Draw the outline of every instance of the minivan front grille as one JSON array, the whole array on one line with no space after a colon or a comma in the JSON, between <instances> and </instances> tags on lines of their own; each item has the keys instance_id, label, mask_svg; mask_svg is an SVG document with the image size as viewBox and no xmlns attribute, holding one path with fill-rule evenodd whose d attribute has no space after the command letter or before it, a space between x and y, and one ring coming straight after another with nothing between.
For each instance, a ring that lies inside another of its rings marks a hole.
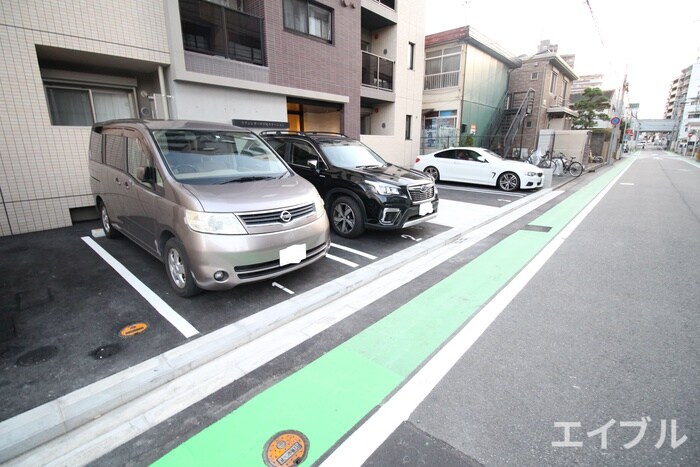
<instances>
[{"instance_id":1,"label":"minivan front grille","mask_svg":"<svg viewBox=\"0 0 700 467\"><path fill-rule=\"evenodd\" d=\"M433 199L435 193L435 189L434 184L423 184L419 185L408 186L408 191L412 201L415 203Z\"/></svg>"},{"instance_id":2,"label":"minivan front grille","mask_svg":"<svg viewBox=\"0 0 700 467\"><path fill-rule=\"evenodd\" d=\"M276 260L268 262L235 267L234 270L240 280L245 281L255 280L267 276L280 273L298 266L297 264L292 264L284 266L280 266L279 260ZM306 258L298 264L304 264L314 260L320 256L325 254L327 244L323 243L315 247L307 250Z\"/></svg>"},{"instance_id":3,"label":"minivan front grille","mask_svg":"<svg viewBox=\"0 0 700 467\"><path fill-rule=\"evenodd\" d=\"M315 212L315 206L314 203L298 207L286 209L240 214L238 216L246 225L251 226L274 224L285 224L302 217L307 216Z\"/></svg>"}]
</instances>

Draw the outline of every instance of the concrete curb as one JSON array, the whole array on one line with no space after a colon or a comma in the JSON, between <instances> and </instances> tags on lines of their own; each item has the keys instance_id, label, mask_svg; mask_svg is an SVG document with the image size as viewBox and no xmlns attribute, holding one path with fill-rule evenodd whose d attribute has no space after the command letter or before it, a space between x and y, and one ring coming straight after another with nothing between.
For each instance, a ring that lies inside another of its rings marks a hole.
<instances>
[{"instance_id":1,"label":"concrete curb","mask_svg":"<svg viewBox=\"0 0 700 467\"><path fill-rule=\"evenodd\" d=\"M102 416L172 380L235 349L340 297L363 286L419 257L429 254L439 248L459 240L472 231L546 195L554 189L546 188L502 208L497 215L483 220L476 225L460 228L454 228L344 276L257 313L252 317L247 318L195 339L160 355L0 423L0 463L4 463L36 447Z\"/></svg>"}]
</instances>

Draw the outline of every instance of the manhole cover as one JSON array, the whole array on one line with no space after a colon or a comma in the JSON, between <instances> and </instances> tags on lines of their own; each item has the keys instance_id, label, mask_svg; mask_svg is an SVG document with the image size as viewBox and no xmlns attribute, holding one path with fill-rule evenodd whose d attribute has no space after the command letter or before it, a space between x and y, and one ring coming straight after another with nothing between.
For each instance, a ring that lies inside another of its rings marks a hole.
<instances>
[{"instance_id":1,"label":"manhole cover","mask_svg":"<svg viewBox=\"0 0 700 467\"><path fill-rule=\"evenodd\" d=\"M58 347L54 346L44 346L28 352L22 355L17 359L16 364L19 366L30 366L42 363L47 361L55 357L58 353Z\"/></svg>"},{"instance_id":2,"label":"manhole cover","mask_svg":"<svg viewBox=\"0 0 700 467\"><path fill-rule=\"evenodd\" d=\"M148 329L148 324L144 322L138 322L130 325L126 326L119 331L120 337L129 337L134 336L140 334L144 332Z\"/></svg>"},{"instance_id":3,"label":"manhole cover","mask_svg":"<svg viewBox=\"0 0 700 467\"><path fill-rule=\"evenodd\" d=\"M264 445L263 458L266 466L292 467L300 464L306 457L309 447L309 442L306 436L300 432L292 430L288 430L277 433Z\"/></svg>"},{"instance_id":4,"label":"manhole cover","mask_svg":"<svg viewBox=\"0 0 700 467\"><path fill-rule=\"evenodd\" d=\"M120 352L121 349L119 345L115 344L110 344L100 347L93 351L91 355L96 359L105 359L111 357L116 354Z\"/></svg>"}]
</instances>

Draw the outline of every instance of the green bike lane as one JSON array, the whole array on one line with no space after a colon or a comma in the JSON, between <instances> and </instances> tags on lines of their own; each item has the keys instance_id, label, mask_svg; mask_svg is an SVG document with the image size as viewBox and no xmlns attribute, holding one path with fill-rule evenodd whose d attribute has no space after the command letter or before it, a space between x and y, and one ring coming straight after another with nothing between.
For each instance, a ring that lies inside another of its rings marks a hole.
<instances>
[{"instance_id":1,"label":"green bike lane","mask_svg":"<svg viewBox=\"0 0 700 467\"><path fill-rule=\"evenodd\" d=\"M390 314L278 383L257 395L232 412L183 443L156 462L158 466L206 464L211 465L264 465L263 452L266 445L276 434L290 430L302 433L307 441L304 462L310 464L318 460L395 391L437 350L462 327L525 266L577 215L622 172L632 163L633 159L625 159L597 177L533 221L524 229L516 231L449 276L403 305Z\"/></svg>"}]
</instances>

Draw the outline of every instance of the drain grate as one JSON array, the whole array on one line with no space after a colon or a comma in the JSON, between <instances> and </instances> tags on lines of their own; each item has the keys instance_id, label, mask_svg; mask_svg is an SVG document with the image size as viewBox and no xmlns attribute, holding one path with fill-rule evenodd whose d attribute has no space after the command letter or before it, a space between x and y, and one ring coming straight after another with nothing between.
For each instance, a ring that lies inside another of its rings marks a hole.
<instances>
[{"instance_id":1,"label":"drain grate","mask_svg":"<svg viewBox=\"0 0 700 467\"><path fill-rule=\"evenodd\" d=\"M22 355L17 359L16 364L23 367L36 365L37 364L43 363L55 357L58 353L58 347L54 346L44 346L28 352Z\"/></svg>"},{"instance_id":2,"label":"drain grate","mask_svg":"<svg viewBox=\"0 0 700 467\"><path fill-rule=\"evenodd\" d=\"M548 226L532 225L527 225L520 230L523 230L541 232L547 232L551 231L552 227Z\"/></svg>"}]
</instances>

